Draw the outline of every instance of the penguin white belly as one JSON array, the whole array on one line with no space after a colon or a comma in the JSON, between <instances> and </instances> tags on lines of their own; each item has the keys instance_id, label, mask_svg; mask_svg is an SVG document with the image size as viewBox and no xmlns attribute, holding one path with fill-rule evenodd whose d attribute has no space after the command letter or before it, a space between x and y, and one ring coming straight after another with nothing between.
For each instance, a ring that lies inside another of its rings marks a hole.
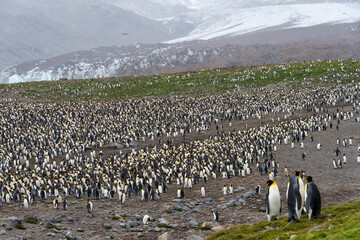
<instances>
[{"instance_id":1,"label":"penguin white belly","mask_svg":"<svg viewBox=\"0 0 360 240\"><path fill-rule=\"evenodd\" d=\"M268 219L268 221L270 221L274 218L278 217L279 213L280 213L281 205L280 193L277 191L271 191L269 194L269 214L267 215Z\"/></svg>"}]
</instances>

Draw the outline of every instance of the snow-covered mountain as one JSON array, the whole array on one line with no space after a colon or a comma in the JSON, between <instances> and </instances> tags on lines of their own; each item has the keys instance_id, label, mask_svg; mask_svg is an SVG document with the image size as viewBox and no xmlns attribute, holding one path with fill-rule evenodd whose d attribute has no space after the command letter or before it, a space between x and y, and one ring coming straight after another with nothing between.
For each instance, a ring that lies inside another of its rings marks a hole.
<instances>
[{"instance_id":1,"label":"snow-covered mountain","mask_svg":"<svg viewBox=\"0 0 360 240\"><path fill-rule=\"evenodd\" d=\"M270 31L261 31L229 38L168 44L136 44L119 47L104 47L62 55L52 58L29 62L5 69L0 74L0 82L12 83L47 80L96 78L139 75L148 75L186 71L194 71L211 68L226 67L248 65L267 64L324 59L355 58L360 57L360 23L355 24L348 24L317 26L299 29L294 28Z\"/></svg>"},{"instance_id":2,"label":"snow-covered mountain","mask_svg":"<svg viewBox=\"0 0 360 240\"><path fill-rule=\"evenodd\" d=\"M66 78L99 77L121 75L123 66L130 67L143 56L136 51L125 54L121 51L127 48L131 49L135 46L146 46L147 54L145 58L156 59L167 58L167 51L160 50L166 48L174 52L186 45L194 53L199 49L229 49L227 45L252 46L258 44L276 46L290 43L302 45L306 41L317 43L326 42L327 46L341 43L345 41L353 43L358 35L360 18L360 0L192 0L66 0L62 1L48 0L0 0L0 71L0 82L50 80ZM140 72L141 66L132 66L135 72ZM298 34L303 31L307 32L305 37ZM206 59L209 57L200 55L198 59ZM84 52L74 54L70 53L80 50ZM34 59L46 59L34 63ZM173 71L164 62L168 71ZM17 66L4 69L12 64ZM335 33L325 32L324 28ZM106 48L101 46L120 46ZM108 54L111 59L105 58ZM241 49L237 46L233 49ZM108 49L116 51L112 53ZM353 56L352 52L347 55ZM159 45L161 49L156 49Z\"/></svg>"}]
</instances>

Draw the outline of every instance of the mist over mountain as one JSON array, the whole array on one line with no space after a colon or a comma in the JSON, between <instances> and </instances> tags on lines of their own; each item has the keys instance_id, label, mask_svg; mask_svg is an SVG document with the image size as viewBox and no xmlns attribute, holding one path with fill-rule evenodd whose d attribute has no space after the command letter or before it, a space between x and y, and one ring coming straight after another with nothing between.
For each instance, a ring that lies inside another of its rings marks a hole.
<instances>
[{"instance_id":1,"label":"mist over mountain","mask_svg":"<svg viewBox=\"0 0 360 240\"><path fill-rule=\"evenodd\" d=\"M341 45L342 52L348 52L340 56L356 56L360 17L360 0L314 0L230 0L226 1L214 0L68 0L61 1L50 0L0 0L0 71L0 82L52 80L64 77L76 78L83 77L98 77L110 72L111 76L125 72L124 69L108 70L108 64L100 64L111 61L106 56L126 62L128 58L135 59L148 56L148 54L142 55L141 47L132 53L121 54L122 49L126 49L126 46L149 46L144 52L152 48L151 60L166 58L163 51L155 51L159 43L163 43L162 48L172 48L173 52L185 46L192 51L214 47L224 49L235 45L238 50L245 46L266 45L277 49L282 44L299 44L312 48L310 42L319 44L324 43L328 48ZM100 65L105 68L100 75L87 72L90 67L78 68L73 72L66 70L85 62L93 68ZM107 46L116 49L114 53L108 52L101 54L101 61L93 55L94 49L101 52L102 46ZM81 55L90 57L74 58L68 56L77 56L79 51L89 52ZM226 62L231 57L223 55L219 62ZM307 28L305 36L296 34ZM345 50L344 41L350 44L349 50ZM112 68L121 66L110 64ZM198 57L204 60L209 56ZM246 62L239 58L238 63ZM143 72L136 69L132 72ZM148 74L154 72L147 70Z\"/></svg>"}]
</instances>

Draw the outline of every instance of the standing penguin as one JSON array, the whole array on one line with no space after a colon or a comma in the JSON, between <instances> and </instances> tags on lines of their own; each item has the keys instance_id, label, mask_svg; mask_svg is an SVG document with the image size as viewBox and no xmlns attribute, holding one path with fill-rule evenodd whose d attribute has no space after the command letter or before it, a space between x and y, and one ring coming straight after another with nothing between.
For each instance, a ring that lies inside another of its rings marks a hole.
<instances>
[{"instance_id":1,"label":"standing penguin","mask_svg":"<svg viewBox=\"0 0 360 240\"><path fill-rule=\"evenodd\" d=\"M68 202L66 198L65 198L63 202L63 209L66 210L67 210L68 204Z\"/></svg>"},{"instance_id":2,"label":"standing penguin","mask_svg":"<svg viewBox=\"0 0 360 240\"><path fill-rule=\"evenodd\" d=\"M256 194L259 195L260 193L260 189L261 189L260 185L257 185L255 189Z\"/></svg>"},{"instance_id":3,"label":"standing penguin","mask_svg":"<svg viewBox=\"0 0 360 240\"><path fill-rule=\"evenodd\" d=\"M233 185L231 183L228 189L229 190L229 194L233 194Z\"/></svg>"},{"instance_id":4,"label":"standing penguin","mask_svg":"<svg viewBox=\"0 0 360 240\"><path fill-rule=\"evenodd\" d=\"M293 174L294 174L298 177L299 189L301 197L302 203L302 208L304 207L305 203L305 185L303 180L304 176L303 171L299 172L298 171L294 171Z\"/></svg>"},{"instance_id":5,"label":"standing penguin","mask_svg":"<svg viewBox=\"0 0 360 240\"><path fill-rule=\"evenodd\" d=\"M305 185L307 197L306 198L306 205L305 203L307 213L309 214L309 220L312 220L318 218L324 218L321 214L321 198L320 193L316 185L313 181L313 177L309 176L304 176L307 180L306 187Z\"/></svg>"},{"instance_id":6,"label":"standing penguin","mask_svg":"<svg viewBox=\"0 0 360 240\"><path fill-rule=\"evenodd\" d=\"M228 189L226 185L224 185L223 190L223 195L227 195L227 193Z\"/></svg>"},{"instance_id":7,"label":"standing penguin","mask_svg":"<svg viewBox=\"0 0 360 240\"><path fill-rule=\"evenodd\" d=\"M218 221L219 219L219 213L215 210L217 209L214 209L212 210L213 216L214 221Z\"/></svg>"},{"instance_id":8,"label":"standing penguin","mask_svg":"<svg viewBox=\"0 0 360 240\"><path fill-rule=\"evenodd\" d=\"M91 203L89 199L88 198L87 209L88 213L91 213L93 210L93 206L92 201Z\"/></svg>"},{"instance_id":9,"label":"standing penguin","mask_svg":"<svg viewBox=\"0 0 360 240\"><path fill-rule=\"evenodd\" d=\"M276 219L279 215L282 209L281 205L281 199L279 189L276 183L272 180L268 180L268 181L265 186L265 187L269 186L269 187L267 191L265 202L266 200L266 212L268 220L269 221Z\"/></svg>"},{"instance_id":10,"label":"standing penguin","mask_svg":"<svg viewBox=\"0 0 360 240\"><path fill-rule=\"evenodd\" d=\"M203 185L201 188L201 193L202 197L205 197L206 193L205 191L205 187Z\"/></svg>"},{"instance_id":11,"label":"standing penguin","mask_svg":"<svg viewBox=\"0 0 360 240\"><path fill-rule=\"evenodd\" d=\"M290 179L288 186L287 196L288 204L288 221L290 222L292 219L298 222L300 221L300 216L302 208L302 197L300 193L299 178L301 177L296 176L293 171L293 174L291 174Z\"/></svg>"},{"instance_id":12,"label":"standing penguin","mask_svg":"<svg viewBox=\"0 0 360 240\"><path fill-rule=\"evenodd\" d=\"M148 219L149 221L150 217L149 215L145 215L143 218L143 224L146 225L148 224Z\"/></svg>"},{"instance_id":13,"label":"standing penguin","mask_svg":"<svg viewBox=\"0 0 360 240\"><path fill-rule=\"evenodd\" d=\"M58 209L59 203L57 198L56 197L53 201L53 205L55 209Z\"/></svg>"},{"instance_id":14,"label":"standing penguin","mask_svg":"<svg viewBox=\"0 0 360 240\"><path fill-rule=\"evenodd\" d=\"M27 198L28 197L24 197L23 206L24 204L24 209L27 210L29 209L29 204Z\"/></svg>"}]
</instances>

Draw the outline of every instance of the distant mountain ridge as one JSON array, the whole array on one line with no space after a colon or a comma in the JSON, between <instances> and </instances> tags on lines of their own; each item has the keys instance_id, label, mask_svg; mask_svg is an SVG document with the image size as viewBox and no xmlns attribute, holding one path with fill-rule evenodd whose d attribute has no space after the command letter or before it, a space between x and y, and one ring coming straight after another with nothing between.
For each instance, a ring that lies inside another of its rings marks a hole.
<instances>
[{"instance_id":1,"label":"distant mountain ridge","mask_svg":"<svg viewBox=\"0 0 360 240\"><path fill-rule=\"evenodd\" d=\"M158 72L168 72L239 64L272 63L279 61L334 58L357 57L360 15L360 0L240 0L219 1L221 0L90 0L85 2L81 0L66 0L62 1L44 0L40 1L36 0L0 0L0 64L0 83L10 82L52 80L63 78L73 78L119 76L131 74L154 74ZM289 51L300 46L306 47L305 51L310 52L310 57ZM324 44L324 53L317 50L320 44ZM234 52L226 54L228 48ZM349 44L348 50L344 44ZM282 49L282 43L287 46ZM262 49L262 53L256 49Z\"/></svg>"},{"instance_id":2,"label":"distant mountain ridge","mask_svg":"<svg viewBox=\"0 0 360 240\"><path fill-rule=\"evenodd\" d=\"M209 68L228 67L246 65L271 64L289 62L306 61L322 59L360 58L360 23L357 24L327 25L310 28L304 28L300 30L293 29L258 32L246 35L228 38L205 41L196 41L173 44L137 44L119 47L105 47L63 55L53 58L30 62L6 69L0 73L0 82L9 83L45 80L57 80L63 78L72 79L95 78L141 75L148 75L186 71L194 71Z\"/></svg>"}]
</instances>

